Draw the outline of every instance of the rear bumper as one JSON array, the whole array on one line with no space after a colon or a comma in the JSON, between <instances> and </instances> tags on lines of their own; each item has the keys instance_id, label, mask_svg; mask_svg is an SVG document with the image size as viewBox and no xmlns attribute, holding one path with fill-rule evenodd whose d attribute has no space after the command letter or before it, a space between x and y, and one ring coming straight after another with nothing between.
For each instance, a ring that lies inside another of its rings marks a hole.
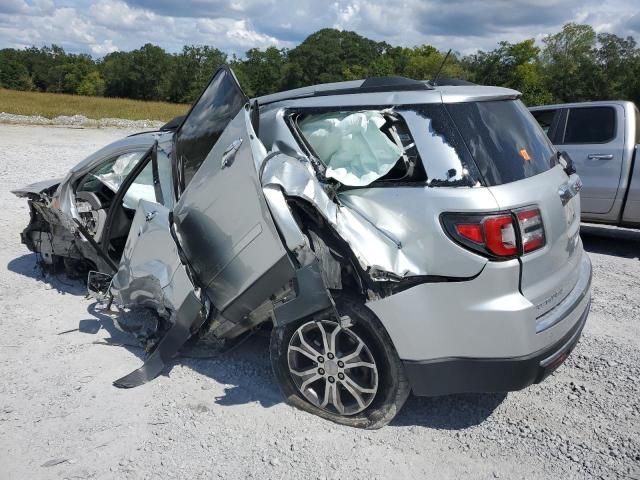
<instances>
[{"instance_id":1,"label":"rear bumper","mask_svg":"<svg viewBox=\"0 0 640 480\"><path fill-rule=\"evenodd\" d=\"M552 346L526 356L511 358L451 358L428 361L404 361L405 371L415 395L422 396L434 396L458 393L475 393L502 392L518 390L543 380L564 362L579 340L590 309L590 302L588 302L578 321L567 334Z\"/></svg>"},{"instance_id":2,"label":"rear bumper","mask_svg":"<svg viewBox=\"0 0 640 480\"><path fill-rule=\"evenodd\" d=\"M388 297L367 304L385 326L404 365L415 394L433 396L453 393L506 391L517 390L540 381L563 361L577 342L588 314L590 305L592 267L588 256L583 251L577 266L579 270L578 279L570 294L549 312L539 317L535 306L521 294L518 288L519 267L517 261L489 262L481 274L470 281L420 285Z\"/></svg>"}]
</instances>

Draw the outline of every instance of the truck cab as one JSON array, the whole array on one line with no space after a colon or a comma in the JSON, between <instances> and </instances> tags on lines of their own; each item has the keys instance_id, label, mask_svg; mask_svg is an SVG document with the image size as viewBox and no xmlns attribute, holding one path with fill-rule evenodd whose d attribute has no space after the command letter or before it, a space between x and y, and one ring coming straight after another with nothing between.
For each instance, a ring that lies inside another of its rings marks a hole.
<instances>
[{"instance_id":1,"label":"truck cab","mask_svg":"<svg viewBox=\"0 0 640 480\"><path fill-rule=\"evenodd\" d=\"M573 160L575 167L583 182L583 188L581 192L581 209L583 221L640 228L640 161L636 160L638 145L640 141L640 113L634 103L627 101L600 101L591 102L549 105L533 107L530 110L549 138L559 151L566 151Z\"/></svg>"}]
</instances>

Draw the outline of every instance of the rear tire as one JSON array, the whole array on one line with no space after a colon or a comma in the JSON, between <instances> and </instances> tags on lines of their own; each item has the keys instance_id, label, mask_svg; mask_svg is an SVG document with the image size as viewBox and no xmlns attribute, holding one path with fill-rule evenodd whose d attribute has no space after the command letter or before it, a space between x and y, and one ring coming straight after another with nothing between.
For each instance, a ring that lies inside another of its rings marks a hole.
<instances>
[{"instance_id":1,"label":"rear tire","mask_svg":"<svg viewBox=\"0 0 640 480\"><path fill-rule=\"evenodd\" d=\"M378 429L388 424L400 410L410 393L410 387L400 360L391 339L381 323L373 313L359 301L345 297L336 297L335 301L340 315L351 317L350 327L341 327L335 319L325 316L310 318L272 329L270 348L272 367L281 389L287 400L293 406L340 424L364 429Z\"/></svg>"}]
</instances>

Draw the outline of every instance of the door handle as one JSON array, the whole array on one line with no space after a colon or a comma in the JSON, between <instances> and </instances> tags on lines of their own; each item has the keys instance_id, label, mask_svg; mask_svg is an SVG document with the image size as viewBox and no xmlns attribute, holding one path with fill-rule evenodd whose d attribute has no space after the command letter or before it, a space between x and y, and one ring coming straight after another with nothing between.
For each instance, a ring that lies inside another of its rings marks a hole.
<instances>
[{"instance_id":1,"label":"door handle","mask_svg":"<svg viewBox=\"0 0 640 480\"><path fill-rule=\"evenodd\" d=\"M613 154L588 154L588 159L597 160L609 160L613 159Z\"/></svg>"},{"instance_id":2,"label":"door handle","mask_svg":"<svg viewBox=\"0 0 640 480\"><path fill-rule=\"evenodd\" d=\"M221 161L221 169L232 165L236 153L240 147L243 141L242 137L234 141L227 147L223 153Z\"/></svg>"}]
</instances>

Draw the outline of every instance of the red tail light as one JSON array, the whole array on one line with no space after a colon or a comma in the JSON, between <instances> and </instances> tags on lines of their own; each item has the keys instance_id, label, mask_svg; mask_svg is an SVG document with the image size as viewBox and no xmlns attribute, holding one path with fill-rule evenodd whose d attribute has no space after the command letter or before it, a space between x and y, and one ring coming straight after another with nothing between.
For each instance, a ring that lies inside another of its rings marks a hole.
<instances>
[{"instance_id":1,"label":"red tail light","mask_svg":"<svg viewBox=\"0 0 640 480\"><path fill-rule=\"evenodd\" d=\"M469 249L489 257L499 259L508 259L534 251L544 246L545 242L544 227L539 209L529 207L511 212L502 212L495 214L470 214L448 213L442 215L441 219L445 230L456 242Z\"/></svg>"},{"instance_id":2,"label":"red tail light","mask_svg":"<svg viewBox=\"0 0 640 480\"><path fill-rule=\"evenodd\" d=\"M518 219L524 254L538 249L544 246L545 242L545 234L539 209L534 208L530 208L517 211L516 213Z\"/></svg>"}]
</instances>

